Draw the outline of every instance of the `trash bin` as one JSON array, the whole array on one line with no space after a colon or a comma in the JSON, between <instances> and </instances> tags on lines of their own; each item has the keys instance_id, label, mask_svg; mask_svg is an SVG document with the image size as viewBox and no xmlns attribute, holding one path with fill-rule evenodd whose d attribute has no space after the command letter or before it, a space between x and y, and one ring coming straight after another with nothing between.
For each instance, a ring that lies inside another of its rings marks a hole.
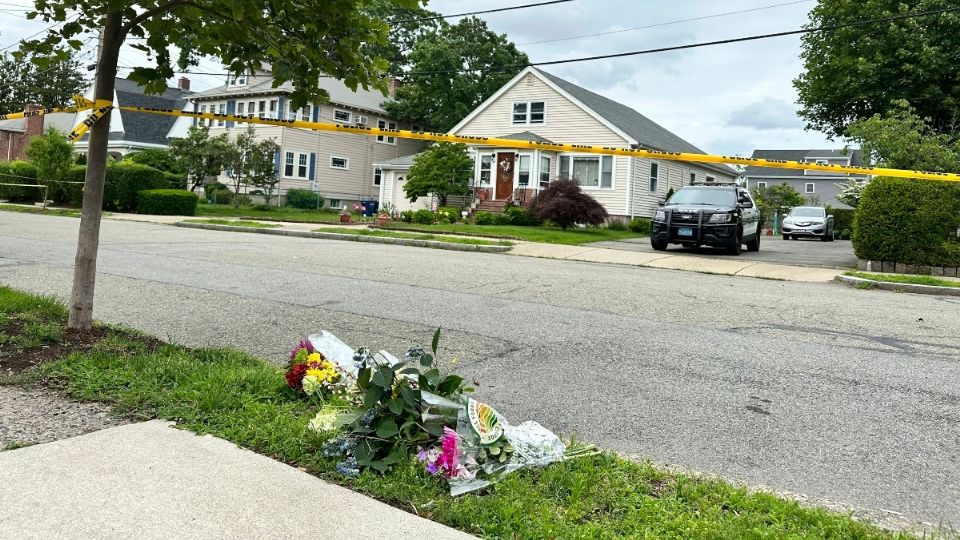
<instances>
[{"instance_id":1,"label":"trash bin","mask_svg":"<svg viewBox=\"0 0 960 540\"><path fill-rule=\"evenodd\" d=\"M379 202L376 200L365 200L360 203L361 208L361 212L364 217L371 217L377 214L379 207Z\"/></svg>"}]
</instances>

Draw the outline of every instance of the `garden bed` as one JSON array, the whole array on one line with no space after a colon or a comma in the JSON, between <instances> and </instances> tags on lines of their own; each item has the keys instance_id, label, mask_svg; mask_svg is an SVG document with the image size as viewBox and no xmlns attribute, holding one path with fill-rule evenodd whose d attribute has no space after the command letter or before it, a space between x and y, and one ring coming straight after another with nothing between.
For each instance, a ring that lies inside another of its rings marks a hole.
<instances>
[{"instance_id":1,"label":"garden bed","mask_svg":"<svg viewBox=\"0 0 960 540\"><path fill-rule=\"evenodd\" d=\"M573 245L580 245L592 242L620 240L647 236L630 231L593 227L585 228L571 228L564 230L558 227L507 225L443 224L428 225L393 221L384 226L376 228L424 233L460 235L524 241Z\"/></svg>"}]
</instances>

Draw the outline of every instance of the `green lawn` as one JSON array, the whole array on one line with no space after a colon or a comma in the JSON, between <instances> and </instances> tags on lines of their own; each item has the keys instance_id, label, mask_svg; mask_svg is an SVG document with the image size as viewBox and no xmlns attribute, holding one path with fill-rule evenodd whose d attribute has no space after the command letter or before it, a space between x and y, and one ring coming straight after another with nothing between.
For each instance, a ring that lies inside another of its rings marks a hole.
<instances>
[{"instance_id":1,"label":"green lawn","mask_svg":"<svg viewBox=\"0 0 960 540\"><path fill-rule=\"evenodd\" d=\"M391 222L386 228L408 230L429 233L448 233L490 237L559 244L578 245L593 242L628 239L646 236L629 231L621 231L602 228L571 228L564 231L557 227L500 225L446 224L426 225L398 222Z\"/></svg>"},{"instance_id":2,"label":"green lawn","mask_svg":"<svg viewBox=\"0 0 960 540\"><path fill-rule=\"evenodd\" d=\"M432 234L423 234L379 229L326 227L315 229L314 232L322 232L355 235L398 238L435 241L441 242L462 244L512 246L512 242L501 240L484 240L453 236L440 236Z\"/></svg>"},{"instance_id":3,"label":"green lawn","mask_svg":"<svg viewBox=\"0 0 960 540\"><path fill-rule=\"evenodd\" d=\"M13 212L37 214L54 215L72 217L78 217L82 214L79 209L48 208L45 210L40 207L23 206L6 204L0 204L0 211L6 211Z\"/></svg>"},{"instance_id":4,"label":"green lawn","mask_svg":"<svg viewBox=\"0 0 960 540\"><path fill-rule=\"evenodd\" d=\"M254 221L220 219L188 219L183 222L192 223L197 223L234 226L253 228L274 228L281 227L281 224L254 222Z\"/></svg>"},{"instance_id":5,"label":"green lawn","mask_svg":"<svg viewBox=\"0 0 960 540\"><path fill-rule=\"evenodd\" d=\"M896 536L845 516L810 507L764 493L755 493L722 481L667 472L647 462L639 463L608 453L514 474L485 491L452 499L444 482L425 474L422 466L410 459L384 475L367 471L352 479L335 473L335 459L324 458L320 449L325 437L304 429L317 407L289 392L277 367L236 349L189 349L173 345L150 347L128 330L112 328L95 347L42 366L30 377L0 379L8 384L46 384L77 400L109 402L117 414L176 420L179 426L201 434L211 434L423 516L484 538L888 538ZM41 321L63 326L66 312L53 301L0 287L0 313L31 316Z\"/></svg>"},{"instance_id":6,"label":"green lawn","mask_svg":"<svg viewBox=\"0 0 960 540\"><path fill-rule=\"evenodd\" d=\"M235 208L231 205L202 203L197 206L196 216L205 217L226 217L261 220L318 223L339 223L339 210L322 209L318 212L314 210L307 210L284 207L275 207L270 210L260 210L250 207ZM353 221L359 220L359 214L353 214Z\"/></svg>"},{"instance_id":7,"label":"green lawn","mask_svg":"<svg viewBox=\"0 0 960 540\"><path fill-rule=\"evenodd\" d=\"M884 282L908 284L924 285L944 287L960 288L960 281L950 280L924 275L881 274L877 274L854 271L849 271L844 275L865 279Z\"/></svg>"}]
</instances>

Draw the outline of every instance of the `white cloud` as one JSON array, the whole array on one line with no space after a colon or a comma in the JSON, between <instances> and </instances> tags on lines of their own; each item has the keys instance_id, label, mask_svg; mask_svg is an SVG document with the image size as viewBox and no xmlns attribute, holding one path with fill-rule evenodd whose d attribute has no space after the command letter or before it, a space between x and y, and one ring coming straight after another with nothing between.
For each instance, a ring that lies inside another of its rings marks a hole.
<instances>
[{"instance_id":1,"label":"white cloud","mask_svg":"<svg viewBox=\"0 0 960 540\"><path fill-rule=\"evenodd\" d=\"M796 105L775 97L768 96L731 113L728 120L727 125L733 127L747 127L762 130L789 129L803 128L803 123L796 114Z\"/></svg>"}]
</instances>

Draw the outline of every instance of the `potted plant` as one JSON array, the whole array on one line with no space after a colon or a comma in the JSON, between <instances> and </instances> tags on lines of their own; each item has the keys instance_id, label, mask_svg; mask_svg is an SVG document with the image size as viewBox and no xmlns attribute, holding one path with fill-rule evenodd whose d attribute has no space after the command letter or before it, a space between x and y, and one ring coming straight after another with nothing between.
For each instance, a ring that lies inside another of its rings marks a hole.
<instances>
[{"instance_id":1,"label":"potted plant","mask_svg":"<svg viewBox=\"0 0 960 540\"><path fill-rule=\"evenodd\" d=\"M388 221L389 221L390 217L387 213L383 212L380 212L377 216L378 225L383 226L387 225Z\"/></svg>"},{"instance_id":2,"label":"potted plant","mask_svg":"<svg viewBox=\"0 0 960 540\"><path fill-rule=\"evenodd\" d=\"M339 215L340 219L340 223L350 223L352 215L351 214L348 210L344 208Z\"/></svg>"}]
</instances>

